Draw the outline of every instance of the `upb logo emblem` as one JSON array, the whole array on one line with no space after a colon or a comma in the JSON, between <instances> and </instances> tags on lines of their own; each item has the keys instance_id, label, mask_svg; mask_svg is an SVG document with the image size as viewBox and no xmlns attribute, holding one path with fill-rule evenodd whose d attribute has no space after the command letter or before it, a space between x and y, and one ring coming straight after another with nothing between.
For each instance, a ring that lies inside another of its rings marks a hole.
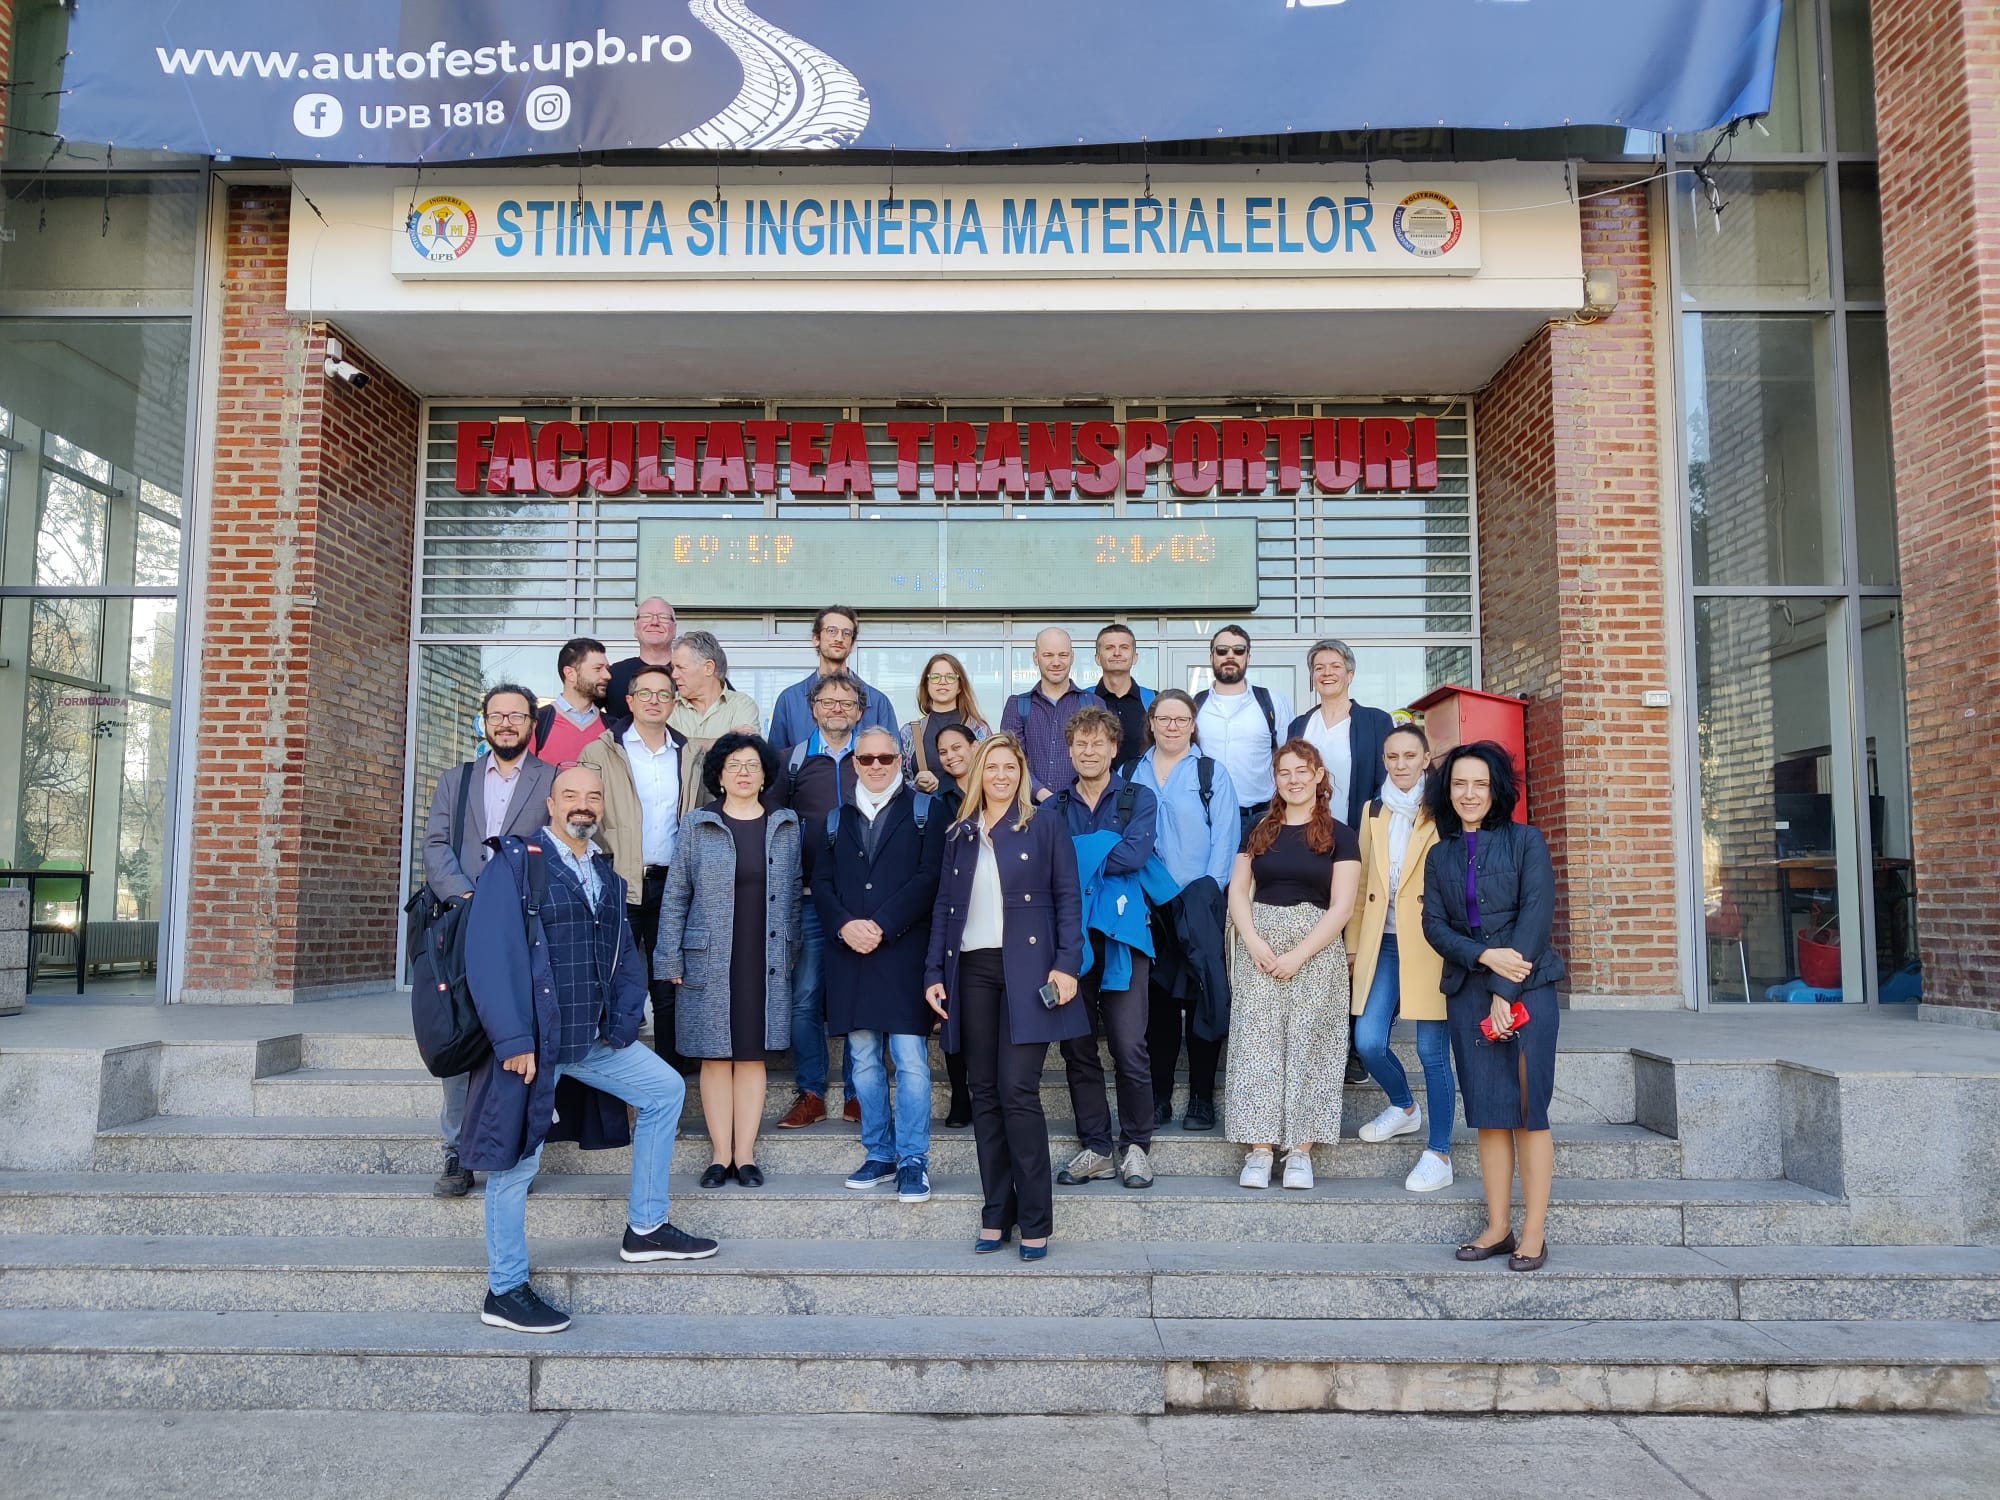
<instances>
[{"instance_id":1,"label":"upb logo emblem","mask_svg":"<svg viewBox=\"0 0 2000 1500\"><path fill-rule=\"evenodd\" d=\"M455 196L437 195L418 203L411 213L408 226L409 238L415 250L429 262L452 262L465 256L476 240L477 228L476 217L468 204Z\"/></svg>"}]
</instances>

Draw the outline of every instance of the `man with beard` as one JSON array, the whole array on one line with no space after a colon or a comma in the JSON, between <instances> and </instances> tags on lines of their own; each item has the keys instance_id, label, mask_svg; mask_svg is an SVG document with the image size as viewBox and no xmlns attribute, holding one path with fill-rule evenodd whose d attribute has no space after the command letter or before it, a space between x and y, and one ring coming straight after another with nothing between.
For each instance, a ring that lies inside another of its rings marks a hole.
<instances>
[{"instance_id":1,"label":"man with beard","mask_svg":"<svg viewBox=\"0 0 2000 1500\"><path fill-rule=\"evenodd\" d=\"M1274 792L1273 759L1281 740L1281 727L1291 723L1292 709L1284 696L1247 682L1251 642L1246 631L1234 625L1221 628L1210 641L1213 688L1196 695L1197 739L1203 750L1223 764L1239 797L1239 836L1247 836L1249 828L1262 816Z\"/></svg>"},{"instance_id":2,"label":"man with beard","mask_svg":"<svg viewBox=\"0 0 2000 1500\"><path fill-rule=\"evenodd\" d=\"M527 688L504 683L487 691L481 708L488 752L441 775L428 812L423 850L425 880L434 899L447 904L469 900L492 851L486 840L506 835L527 836L541 827L556 770L527 750L536 702ZM471 1190L474 1176L460 1165L459 1145L469 1074L443 1079L443 1106L440 1119L444 1165L432 1191L439 1196L463 1196Z\"/></svg>"},{"instance_id":3,"label":"man with beard","mask_svg":"<svg viewBox=\"0 0 2000 1500\"><path fill-rule=\"evenodd\" d=\"M485 1224L490 1279L481 1321L518 1332L550 1334L570 1326L568 1314L544 1302L531 1287L525 1204L547 1139L575 1139L586 1149L632 1145L631 1183L620 1257L629 1262L701 1259L716 1254L717 1242L689 1235L669 1223L669 1169L685 1091L681 1077L649 1048L635 1045L648 996L644 968L625 917L626 889L610 859L591 844L603 815L604 786L593 768L578 766L559 771L546 803L547 823L533 839L504 838L478 883L467 923L468 982L493 1051L472 1075L463 1140L464 1160L486 1173ZM637 1111L628 1137L625 1108Z\"/></svg>"},{"instance_id":4,"label":"man with beard","mask_svg":"<svg viewBox=\"0 0 2000 1500\"><path fill-rule=\"evenodd\" d=\"M811 690L818 679L844 670L858 640L858 615L845 606L827 606L816 613L811 636L817 656L815 671L782 691L774 707L768 741L775 747L782 748L804 743L815 728ZM893 706L884 693L854 677L862 698L859 718L850 725L853 732L878 725L897 732L898 722Z\"/></svg>"},{"instance_id":5,"label":"man with beard","mask_svg":"<svg viewBox=\"0 0 2000 1500\"><path fill-rule=\"evenodd\" d=\"M559 768L577 763L584 747L604 733L608 725L603 710L612 674L604 645L591 637L569 639L559 651L558 668L563 690L557 700L542 706L537 715L532 750L545 761Z\"/></svg>"},{"instance_id":6,"label":"man with beard","mask_svg":"<svg viewBox=\"0 0 2000 1500\"><path fill-rule=\"evenodd\" d=\"M632 681L642 665L669 668L671 648L677 634L677 616L673 606L658 595L641 600L635 611L634 636L638 644L638 655L611 664L603 711L611 721L632 718L628 695Z\"/></svg>"}]
</instances>

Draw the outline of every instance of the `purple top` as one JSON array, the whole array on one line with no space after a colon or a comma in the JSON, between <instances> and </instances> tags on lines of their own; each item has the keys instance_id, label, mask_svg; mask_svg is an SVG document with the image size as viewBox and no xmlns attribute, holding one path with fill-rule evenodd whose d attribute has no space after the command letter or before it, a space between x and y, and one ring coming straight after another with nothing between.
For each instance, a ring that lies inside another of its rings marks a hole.
<instances>
[{"instance_id":1,"label":"purple top","mask_svg":"<svg viewBox=\"0 0 2000 1500\"><path fill-rule=\"evenodd\" d=\"M1481 921L1476 888L1476 870L1477 832L1469 829L1463 832L1467 848L1466 911L1468 929L1476 931L1480 928Z\"/></svg>"}]
</instances>

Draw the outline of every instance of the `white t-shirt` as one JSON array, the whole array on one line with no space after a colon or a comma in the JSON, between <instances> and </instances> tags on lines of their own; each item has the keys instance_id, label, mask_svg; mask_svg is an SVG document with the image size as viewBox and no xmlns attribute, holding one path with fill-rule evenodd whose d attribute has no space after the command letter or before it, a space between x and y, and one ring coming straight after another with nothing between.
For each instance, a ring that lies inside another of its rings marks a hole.
<instances>
[{"instance_id":1,"label":"white t-shirt","mask_svg":"<svg viewBox=\"0 0 2000 1500\"><path fill-rule=\"evenodd\" d=\"M1333 814L1337 820L1345 821L1352 779L1352 713L1335 726L1327 726L1320 710L1316 707L1308 716L1302 735L1320 754L1327 767Z\"/></svg>"},{"instance_id":2,"label":"white t-shirt","mask_svg":"<svg viewBox=\"0 0 2000 1500\"><path fill-rule=\"evenodd\" d=\"M1198 714L1197 727L1201 749L1225 766L1242 807L1267 802L1275 792L1272 771L1274 736L1254 692L1247 688L1242 693L1229 695L1211 689ZM1274 692L1270 694L1276 727L1275 743L1281 743L1293 712L1284 697Z\"/></svg>"}]
</instances>

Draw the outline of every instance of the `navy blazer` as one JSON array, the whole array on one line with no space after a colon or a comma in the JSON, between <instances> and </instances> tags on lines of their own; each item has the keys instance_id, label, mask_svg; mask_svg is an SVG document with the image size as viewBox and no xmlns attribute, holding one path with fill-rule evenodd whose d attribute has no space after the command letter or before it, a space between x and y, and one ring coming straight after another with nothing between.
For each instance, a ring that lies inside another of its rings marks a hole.
<instances>
[{"instance_id":1,"label":"navy blazer","mask_svg":"<svg viewBox=\"0 0 2000 1500\"><path fill-rule=\"evenodd\" d=\"M1392 716L1382 709L1356 703L1350 709L1350 733L1351 767L1346 808L1333 810L1352 830L1359 831L1366 803L1380 795L1386 775L1383 755L1386 739L1396 726ZM1316 704L1311 710L1296 717L1288 728L1287 738L1303 737L1305 727L1320 710Z\"/></svg>"},{"instance_id":2,"label":"navy blazer","mask_svg":"<svg viewBox=\"0 0 2000 1500\"><path fill-rule=\"evenodd\" d=\"M824 932L824 971L827 1029L837 1035L861 1029L897 1035L929 1036L937 1019L923 998L928 945L950 815L946 800L932 796L921 835L915 821L915 792L906 784L878 816L877 847L872 861L865 851L863 813L850 801L842 806L830 848L822 831L812 895ZM850 920L869 919L882 928L883 941L866 956L849 949L839 933Z\"/></svg>"},{"instance_id":3,"label":"navy blazer","mask_svg":"<svg viewBox=\"0 0 2000 1500\"><path fill-rule=\"evenodd\" d=\"M1472 935L1466 907L1467 845L1463 833L1439 839L1426 860L1423 906L1423 936L1444 959L1440 987L1447 997L1458 992L1477 971L1489 993L1514 1000L1527 991L1556 983L1566 975L1566 965L1551 944L1556 895L1552 864L1543 834L1531 825L1509 823L1500 828L1478 830L1476 887L1481 923L1478 937ZM1516 983L1479 967L1480 952L1495 947L1513 948L1535 965L1527 981Z\"/></svg>"},{"instance_id":4,"label":"navy blazer","mask_svg":"<svg viewBox=\"0 0 2000 1500\"><path fill-rule=\"evenodd\" d=\"M1059 1041L1089 1036L1091 1024L1087 1008L1078 999L1050 1010L1038 996L1052 969L1080 977L1083 935L1080 880L1072 838L1060 818L1038 814L1017 832L1011 808L990 831L1004 900L1002 956L1011 1039L1015 1044ZM924 984L944 984L948 996L943 1045L947 1051L961 1050L958 1006L960 949L981 843L976 815L950 827L931 929Z\"/></svg>"}]
</instances>

